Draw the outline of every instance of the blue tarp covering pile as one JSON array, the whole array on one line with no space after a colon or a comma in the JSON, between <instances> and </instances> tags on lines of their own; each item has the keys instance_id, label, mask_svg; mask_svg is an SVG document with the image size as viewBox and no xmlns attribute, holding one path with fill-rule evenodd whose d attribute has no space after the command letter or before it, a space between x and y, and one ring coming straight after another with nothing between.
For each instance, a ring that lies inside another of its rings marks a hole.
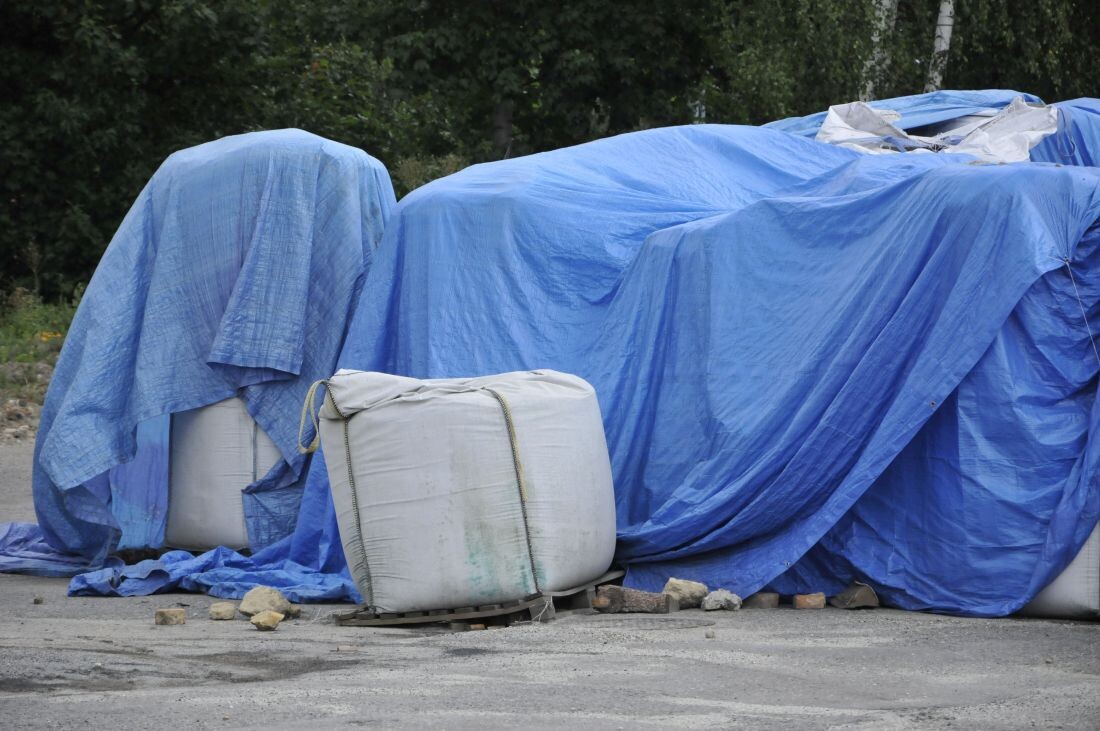
<instances>
[{"instance_id":1,"label":"blue tarp covering pile","mask_svg":"<svg viewBox=\"0 0 1100 731\"><path fill-rule=\"evenodd\" d=\"M1100 516L1096 389L1099 363L1086 322L1100 323L1100 171L1088 166L1096 152L1095 101L1077 100L1046 153L1077 165L979 165L963 155L867 155L813 141L814 119L788 120L771 128L692 126L635 133L544 154L473 167L410 193L394 211L370 269L338 366L424 377L467 376L536 367L574 372L591 381L600 396L614 469L622 560L632 586L658 590L668 576L693 578L746 595L769 585L783 592L837 590L853 577L867 581L894 606L998 616L1016 611L1071 560ZM77 593L143 593L180 586L236 597L258 580L285 588L294 599L358 597L346 577L321 455L309 467L295 535L247 559L223 550L195 558L178 552L130 569L112 567L73 580ZM947 92L881 103L903 113L902 127L922 126L1010 103L1014 92Z\"/></svg>"},{"instance_id":2,"label":"blue tarp covering pile","mask_svg":"<svg viewBox=\"0 0 1100 731\"><path fill-rule=\"evenodd\" d=\"M251 544L258 549L285 537L295 526L306 459L297 451L297 413L312 380L331 374L372 257L395 199L385 167L363 152L295 129L230 137L176 153L166 160L139 196L114 237L84 295L59 360L45 403L35 451L33 486L39 526L10 525L0 539L0 568L64 574L102 565L116 547L160 546L166 513L168 414L197 408L238 394L285 458L245 491L244 504Z\"/></svg>"}]
</instances>

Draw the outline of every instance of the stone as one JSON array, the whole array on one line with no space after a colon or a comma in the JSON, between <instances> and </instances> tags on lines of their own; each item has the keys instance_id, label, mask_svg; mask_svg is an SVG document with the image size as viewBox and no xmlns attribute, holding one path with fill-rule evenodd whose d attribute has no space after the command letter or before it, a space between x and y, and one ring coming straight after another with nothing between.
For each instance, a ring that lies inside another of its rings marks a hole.
<instances>
[{"instance_id":1,"label":"stone","mask_svg":"<svg viewBox=\"0 0 1100 731\"><path fill-rule=\"evenodd\" d=\"M285 617L282 613L270 610L265 610L253 614L250 620L251 624L259 630L268 631L273 631Z\"/></svg>"},{"instance_id":2,"label":"stone","mask_svg":"<svg viewBox=\"0 0 1100 731\"><path fill-rule=\"evenodd\" d=\"M33 599L33 604L37 605L41 605L45 603L45 598L41 596L35 596Z\"/></svg>"},{"instance_id":3,"label":"stone","mask_svg":"<svg viewBox=\"0 0 1100 731\"><path fill-rule=\"evenodd\" d=\"M779 597L778 593L772 592L758 592L743 600L742 604L742 608L748 608L773 609L779 607Z\"/></svg>"},{"instance_id":4,"label":"stone","mask_svg":"<svg viewBox=\"0 0 1100 731\"><path fill-rule=\"evenodd\" d=\"M817 592L809 594L796 594L793 598L793 604L795 609L823 609L825 606L825 593Z\"/></svg>"},{"instance_id":5,"label":"stone","mask_svg":"<svg viewBox=\"0 0 1100 731\"><path fill-rule=\"evenodd\" d=\"M257 586L246 593L237 609L245 616L251 616L264 611L272 611L286 616L291 610L291 604L281 592L271 587L263 586Z\"/></svg>"},{"instance_id":6,"label":"stone","mask_svg":"<svg viewBox=\"0 0 1100 731\"><path fill-rule=\"evenodd\" d=\"M707 594L701 602L701 607L704 611L727 610L738 610L742 607L742 602L740 597L724 589L718 589Z\"/></svg>"},{"instance_id":7,"label":"stone","mask_svg":"<svg viewBox=\"0 0 1100 731\"><path fill-rule=\"evenodd\" d=\"M186 611L182 608L165 608L155 610L155 625L183 625L186 621Z\"/></svg>"},{"instance_id":8,"label":"stone","mask_svg":"<svg viewBox=\"0 0 1100 731\"><path fill-rule=\"evenodd\" d=\"M232 620L235 618L237 609L235 604L231 602L217 602L209 606L208 612L210 620Z\"/></svg>"},{"instance_id":9,"label":"stone","mask_svg":"<svg viewBox=\"0 0 1100 731\"><path fill-rule=\"evenodd\" d=\"M596 596L592 602L592 607L601 613L652 613L663 614L678 610L678 605L675 599L668 594L647 592L614 585L603 585L597 587Z\"/></svg>"},{"instance_id":10,"label":"stone","mask_svg":"<svg viewBox=\"0 0 1100 731\"><path fill-rule=\"evenodd\" d=\"M862 582L854 581L845 590L828 600L829 605L839 608L850 609L876 608L880 606L878 597L870 586Z\"/></svg>"},{"instance_id":11,"label":"stone","mask_svg":"<svg viewBox=\"0 0 1100 731\"><path fill-rule=\"evenodd\" d=\"M708 587L703 583L682 579L670 578L661 592L677 600L680 609L699 607L708 592Z\"/></svg>"}]
</instances>

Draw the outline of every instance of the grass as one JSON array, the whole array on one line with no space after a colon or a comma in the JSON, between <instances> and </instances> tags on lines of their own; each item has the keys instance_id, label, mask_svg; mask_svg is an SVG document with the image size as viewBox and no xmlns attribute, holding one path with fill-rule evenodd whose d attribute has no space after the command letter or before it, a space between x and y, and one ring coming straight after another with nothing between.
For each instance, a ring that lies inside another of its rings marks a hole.
<instances>
[{"instance_id":1,"label":"grass","mask_svg":"<svg viewBox=\"0 0 1100 731\"><path fill-rule=\"evenodd\" d=\"M46 303L34 294L24 289L13 290L0 304L0 404L13 399L36 405L41 405L51 375L82 292L81 287L69 302Z\"/></svg>"}]
</instances>

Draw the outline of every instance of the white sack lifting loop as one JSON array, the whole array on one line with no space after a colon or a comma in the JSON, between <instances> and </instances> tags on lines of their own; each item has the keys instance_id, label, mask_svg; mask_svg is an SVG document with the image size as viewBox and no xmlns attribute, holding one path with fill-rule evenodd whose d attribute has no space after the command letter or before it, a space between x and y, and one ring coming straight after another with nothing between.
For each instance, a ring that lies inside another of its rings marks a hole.
<instances>
[{"instance_id":1,"label":"white sack lifting loop","mask_svg":"<svg viewBox=\"0 0 1100 731\"><path fill-rule=\"evenodd\" d=\"M297 443L298 451L302 454L313 454L317 449L320 442L319 417L315 402L316 391L323 385L327 385L326 380L318 380L311 384L303 403L300 420ZM302 439L305 428L307 417L314 430L314 436L308 445L302 446Z\"/></svg>"},{"instance_id":2,"label":"white sack lifting loop","mask_svg":"<svg viewBox=\"0 0 1100 731\"><path fill-rule=\"evenodd\" d=\"M356 518L356 533L358 537L359 558L356 567L365 577L366 589L363 593L366 604L370 607L373 603L371 588L370 572L360 519L358 493L355 482L352 464L352 454L347 424L349 417L345 417L340 411L328 390L328 381L323 379L311 384L303 403L301 414L297 441L299 452L303 454L312 454L318 449L320 442L319 412L316 406L316 395L318 390L323 387L332 406L343 422L343 428L347 476ZM314 431L314 437L308 445L301 445L307 419Z\"/></svg>"}]
</instances>

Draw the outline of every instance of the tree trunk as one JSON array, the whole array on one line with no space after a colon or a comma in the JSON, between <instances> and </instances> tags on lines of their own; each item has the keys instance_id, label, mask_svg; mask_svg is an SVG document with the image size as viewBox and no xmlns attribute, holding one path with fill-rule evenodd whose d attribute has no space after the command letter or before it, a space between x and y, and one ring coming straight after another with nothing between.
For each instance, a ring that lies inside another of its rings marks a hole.
<instances>
[{"instance_id":1,"label":"tree trunk","mask_svg":"<svg viewBox=\"0 0 1100 731\"><path fill-rule=\"evenodd\" d=\"M946 69L954 21L954 0L941 0L935 31L933 53L930 61L927 82L924 91L929 92L939 90L942 85L944 73Z\"/></svg>"},{"instance_id":2,"label":"tree trunk","mask_svg":"<svg viewBox=\"0 0 1100 731\"><path fill-rule=\"evenodd\" d=\"M860 100L869 101L875 99L875 84L890 61L890 55L885 44L887 39L891 36L895 25L898 0L875 0L875 19L871 38L872 50L870 55L865 63L862 76L863 84Z\"/></svg>"}]
</instances>

